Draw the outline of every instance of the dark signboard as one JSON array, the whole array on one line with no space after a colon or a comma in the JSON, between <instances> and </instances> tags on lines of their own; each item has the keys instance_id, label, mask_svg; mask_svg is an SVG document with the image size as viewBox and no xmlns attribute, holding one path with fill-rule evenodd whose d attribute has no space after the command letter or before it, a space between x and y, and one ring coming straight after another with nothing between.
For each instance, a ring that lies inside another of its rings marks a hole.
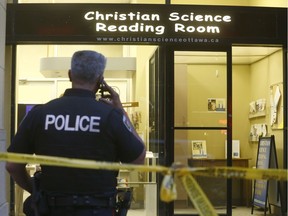
<instances>
[{"instance_id":1,"label":"dark signboard","mask_svg":"<svg viewBox=\"0 0 288 216\"><path fill-rule=\"evenodd\" d=\"M280 183L275 180L265 180L259 179L254 181L254 187L252 205L252 214L254 206L260 207L264 209L265 215L266 213L267 205L269 202L269 206L274 205L280 207L283 212L283 208L280 190ZM256 164L256 168L261 169L267 169L271 168L276 169L278 168L277 157L275 143L275 138L273 135L270 137L261 137L259 140L257 156ZM268 199L268 203L267 202Z\"/></svg>"},{"instance_id":2,"label":"dark signboard","mask_svg":"<svg viewBox=\"0 0 288 216\"><path fill-rule=\"evenodd\" d=\"M273 144L272 142L273 142L272 138L268 137L262 137L264 138L260 138L259 142L257 158L256 165L257 168L262 169L268 169L270 166L270 162L271 148ZM268 191L268 180L256 180L254 183L254 194L253 201L254 205L264 208L266 208L267 195Z\"/></svg>"},{"instance_id":3,"label":"dark signboard","mask_svg":"<svg viewBox=\"0 0 288 216\"><path fill-rule=\"evenodd\" d=\"M93 41L97 43L150 43L154 44L169 43L235 43L240 42L253 43L257 43L274 41L274 43L283 43L286 41L287 19L287 10L279 8L232 7L212 6L172 5L104 4L8 4L7 9L7 42L44 41Z\"/></svg>"}]
</instances>

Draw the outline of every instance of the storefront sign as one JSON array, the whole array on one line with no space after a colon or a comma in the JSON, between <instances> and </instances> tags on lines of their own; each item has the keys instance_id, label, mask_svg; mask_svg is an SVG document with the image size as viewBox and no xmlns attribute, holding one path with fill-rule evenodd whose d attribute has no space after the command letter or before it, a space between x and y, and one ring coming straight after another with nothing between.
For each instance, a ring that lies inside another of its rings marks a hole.
<instances>
[{"instance_id":1,"label":"storefront sign","mask_svg":"<svg viewBox=\"0 0 288 216\"><path fill-rule=\"evenodd\" d=\"M157 13L153 13L151 14L138 12L134 13L132 12L119 14L118 12L104 14L98 11L90 11L84 14L85 20L90 21L95 21L95 32L126 32L147 33L151 33L157 35L165 35L166 26L157 24L157 22L161 22L161 15ZM204 15L200 14L194 15L193 11L189 14L181 14L178 12L173 12L168 15L168 22L173 22L174 26L174 33L180 32L189 33L201 33L220 34L220 28L217 24L224 22L231 22L231 16L227 15L211 15L206 14ZM115 21L119 21L119 25L110 25L103 22L110 22L111 20ZM131 21L136 21L130 25L125 23ZM147 24L146 25L147 21L153 24ZM182 22L186 24L180 23Z\"/></svg>"},{"instance_id":2,"label":"storefront sign","mask_svg":"<svg viewBox=\"0 0 288 216\"><path fill-rule=\"evenodd\" d=\"M108 4L8 4L7 11L7 42L18 41L44 40L53 41L93 41L97 43L150 43L154 44L169 43L220 43L243 42L243 40L254 41L263 41L267 40L280 41L286 40L286 18L287 14L286 10L279 8L226 7L214 6L170 5Z\"/></svg>"}]
</instances>

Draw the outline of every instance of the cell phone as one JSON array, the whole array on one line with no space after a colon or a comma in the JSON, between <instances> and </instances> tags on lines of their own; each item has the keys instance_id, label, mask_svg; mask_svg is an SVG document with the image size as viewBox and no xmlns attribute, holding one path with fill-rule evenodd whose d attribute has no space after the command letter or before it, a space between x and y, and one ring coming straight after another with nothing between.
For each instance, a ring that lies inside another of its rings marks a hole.
<instances>
[{"instance_id":1,"label":"cell phone","mask_svg":"<svg viewBox=\"0 0 288 216\"><path fill-rule=\"evenodd\" d=\"M99 86L101 95L102 99L104 96L104 89L105 85L103 81L104 81L104 77L102 77L100 83L100 88Z\"/></svg>"}]
</instances>

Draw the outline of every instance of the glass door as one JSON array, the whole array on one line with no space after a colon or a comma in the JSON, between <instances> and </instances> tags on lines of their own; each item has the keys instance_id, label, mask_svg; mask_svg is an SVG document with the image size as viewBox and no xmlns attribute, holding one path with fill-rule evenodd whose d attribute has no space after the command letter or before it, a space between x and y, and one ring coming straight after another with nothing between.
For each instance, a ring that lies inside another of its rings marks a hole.
<instances>
[{"instance_id":1,"label":"glass door","mask_svg":"<svg viewBox=\"0 0 288 216\"><path fill-rule=\"evenodd\" d=\"M193 167L227 166L227 160L226 149L228 127L227 114L227 104L229 104L227 93L228 86L227 83L228 78L227 65L227 52L203 51L175 51L174 54L174 149L174 162L180 162L186 166ZM208 198L219 214L226 213L227 199L227 181L222 179L202 177L196 177L196 179ZM197 212L193 205L190 201L184 188L180 186L180 182L176 178L178 196L174 204L174 215L192 214Z\"/></svg>"},{"instance_id":2,"label":"glass door","mask_svg":"<svg viewBox=\"0 0 288 216\"><path fill-rule=\"evenodd\" d=\"M283 49L279 47L261 46L234 46L226 51L173 51L174 69L170 79L174 85L170 93L173 100L173 108L169 108L170 113L174 113L169 126L172 135L167 140L172 140L169 145L173 152L170 161L180 162L186 166L195 167L228 166L251 168L256 166L257 149L258 137L275 135L279 167L285 167L285 159L287 155L285 149L284 118L285 102L283 102L286 94L284 81L285 73L283 61ZM225 179L196 177L196 179L219 215L229 215L236 214L247 215L251 213L252 187L254 182L243 179ZM173 206L173 214L178 215L198 215L189 199L185 190L180 186L180 182L176 179L178 187L178 197ZM268 201L273 203L273 193L268 194ZM277 115L271 115L273 109L277 111ZM274 95L281 95L279 98Z\"/></svg>"}]
</instances>

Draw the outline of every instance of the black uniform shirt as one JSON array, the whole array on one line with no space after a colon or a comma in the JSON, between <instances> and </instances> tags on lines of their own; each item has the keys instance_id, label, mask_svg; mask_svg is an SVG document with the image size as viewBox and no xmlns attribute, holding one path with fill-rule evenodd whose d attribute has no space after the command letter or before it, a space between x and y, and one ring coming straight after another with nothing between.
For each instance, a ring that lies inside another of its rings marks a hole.
<instances>
[{"instance_id":1,"label":"black uniform shirt","mask_svg":"<svg viewBox=\"0 0 288 216\"><path fill-rule=\"evenodd\" d=\"M132 134L130 126L125 116L122 111L104 103L95 100L95 95L90 91L78 89L67 89L62 97L51 101L44 105L37 106L30 111L21 123L11 145L7 150L10 152L66 157L84 159L115 162L120 161L124 163L133 162L142 152L144 147L138 139ZM42 165L42 171L41 186L44 190L57 192L70 193L98 193L107 192L115 190L117 172L111 171L56 167Z\"/></svg>"}]
</instances>

